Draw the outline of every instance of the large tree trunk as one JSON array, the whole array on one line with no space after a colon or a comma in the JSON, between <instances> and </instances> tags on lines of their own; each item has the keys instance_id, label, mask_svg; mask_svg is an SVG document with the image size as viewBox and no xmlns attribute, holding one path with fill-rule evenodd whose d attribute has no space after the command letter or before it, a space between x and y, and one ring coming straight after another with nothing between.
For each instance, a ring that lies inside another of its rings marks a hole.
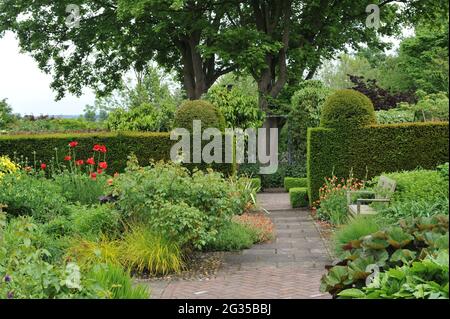
<instances>
[{"instance_id":1,"label":"large tree trunk","mask_svg":"<svg viewBox=\"0 0 450 319\"><path fill-rule=\"evenodd\" d=\"M254 73L258 85L259 97L259 104L261 109L267 112L270 108L269 99L277 97L288 81L287 56L287 51L289 47L290 33L290 21L292 14L292 0L281 0L277 2L277 6L267 6L257 0L253 0L252 5L258 31L262 32L279 42L279 34L281 31L281 41L283 46L277 54L267 53L265 60L266 64L266 68L262 72ZM274 12L269 12L271 7Z\"/></svg>"},{"instance_id":2,"label":"large tree trunk","mask_svg":"<svg viewBox=\"0 0 450 319\"><path fill-rule=\"evenodd\" d=\"M227 67L217 68L215 56L207 57L203 57L199 51L198 48L202 39L201 31L199 31L184 37L176 41L181 54L183 66L183 82L187 95L190 100L196 100L201 98L203 94L207 93L210 88L220 76L224 75L231 72L237 68L233 65Z\"/></svg>"}]
</instances>

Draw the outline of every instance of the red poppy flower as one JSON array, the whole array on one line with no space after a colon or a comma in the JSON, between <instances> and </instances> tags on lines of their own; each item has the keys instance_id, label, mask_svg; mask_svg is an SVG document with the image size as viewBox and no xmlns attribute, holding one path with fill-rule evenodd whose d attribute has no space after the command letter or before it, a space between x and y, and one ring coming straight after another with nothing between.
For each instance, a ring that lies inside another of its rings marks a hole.
<instances>
[{"instance_id":1,"label":"red poppy flower","mask_svg":"<svg viewBox=\"0 0 450 319\"><path fill-rule=\"evenodd\" d=\"M76 160L76 165L79 166L80 166L84 165L84 161L82 160L78 160L77 162Z\"/></svg>"},{"instance_id":2,"label":"red poppy flower","mask_svg":"<svg viewBox=\"0 0 450 319\"><path fill-rule=\"evenodd\" d=\"M47 167L48 166L44 163L42 163L40 167L41 167L42 170L45 170Z\"/></svg>"},{"instance_id":3,"label":"red poppy flower","mask_svg":"<svg viewBox=\"0 0 450 319\"><path fill-rule=\"evenodd\" d=\"M96 144L95 146L94 144L93 151L97 152L106 153L107 151L106 146L102 145L100 145Z\"/></svg>"},{"instance_id":4,"label":"red poppy flower","mask_svg":"<svg viewBox=\"0 0 450 319\"><path fill-rule=\"evenodd\" d=\"M91 179L96 180L97 176L98 175L94 172L90 174Z\"/></svg>"},{"instance_id":5,"label":"red poppy flower","mask_svg":"<svg viewBox=\"0 0 450 319\"><path fill-rule=\"evenodd\" d=\"M66 161L71 161L72 159L72 157L71 156L67 156L63 159Z\"/></svg>"},{"instance_id":6,"label":"red poppy flower","mask_svg":"<svg viewBox=\"0 0 450 319\"><path fill-rule=\"evenodd\" d=\"M69 143L69 147L72 148L74 148L78 146L78 142L74 141L73 141Z\"/></svg>"},{"instance_id":7,"label":"red poppy flower","mask_svg":"<svg viewBox=\"0 0 450 319\"><path fill-rule=\"evenodd\" d=\"M103 172L103 170L101 169L97 169L97 173L100 174L104 173Z\"/></svg>"},{"instance_id":8,"label":"red poppy flower","mask_svg":"<svg viewBox=\"0 0 450 319\"><path fill-rule=\"evenodd\" d=\"M108 166L106 162L100 162L99 165L100 168L103 169L107 169L108 167Z\"/></svg>"},{"instance_id":9,"label":"red poppy flower","mask_svg":"<svg viewBox=\"0 0 450 319\"><path fill-rule=\"evenodd\" d=\"M89 165L95 165L95 161L94 158L90 158L85 162Z\"/></svg>"}]
</instances>

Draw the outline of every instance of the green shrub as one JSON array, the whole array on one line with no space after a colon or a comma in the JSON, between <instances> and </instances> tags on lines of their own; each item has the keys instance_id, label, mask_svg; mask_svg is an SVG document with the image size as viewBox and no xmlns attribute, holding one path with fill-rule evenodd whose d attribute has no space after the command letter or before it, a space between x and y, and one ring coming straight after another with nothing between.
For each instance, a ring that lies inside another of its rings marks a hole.
<instances>
[{"instance_id":1,"label":"green shrub","mask_svg":"<svg viewBox=\"0 0 450 319\"><path fill-rule=\"evenodd\" d=\"M415 112L415 116L416 120L421 121L449 121L449 99L445 92L423 96L422 96L417 104L413 108Z\"/></svg>"},{"instance_id":2,"label":"green shrub","mask_svg":"<svg viewBox=\"0 0 450 319\"><path fill-rule=\"evenodd\" d=\"M328 98L325 102L322 109L321 124L322 127L331 128L341 128L352 129L369 125L376 124L376 117L374 107L369 98L363 94L354 90L350 90L346 89L337 91L330 96Z\"/></svg>"},{"instance_id":3,"label":"green shrub","mask_svg":"<svg viewBox=\"0 0 450 319\"><path fill-rule=\"evenodd\" d=\"M437 169L441 176L447 181L449 181L449 164L448 162L444 164L439 166L438 167Z\"/></svg>"},{"instance_id":4,"label":"green shrub","mask_svg":"<svg viewBox=\"0 0 450 319\"><path fill-rule=\"evenodd\" d=\"M94 206L90 207L84 206L74 206L72 209L73 231L81 236L91 238L98 238L102 235L112 235L118 232L120 228L120 214L109 206L103 205L105 206Z\"/></svg>"},{"instance_id":5,"label":"green shrub","mask_svg":"<svg viewBox=\"0 0 450 319\"><path fill-rule=\"evenodd\" d=\"M1 280L0 289L0 299L60 299L80 298L84 296L85 292L81 284L81 274L79 268L73 263L64 264L60 263L51 265L48 261L51 257L46 249L40 248L36 245L37 225L33 223L32 219L28 217L21 217L12 220L5 226L4 219L0 226L0 269L0 276Z\"/></svg>"},{"instance_id":6,"label":"green shrub","mask_svg":"<svg viewBox=\"0 0 450 319\"><path fill-rule=\"evenodd\" d=\"M142 273L146 272L152 275L165 275L171 273L178 272L182 269L183 265L180 248L177 244L166 239L153 231L148 227L144 225L134 225L124 236L123 241L120 245L122 263L128 268Z\"/></svg>"},{"instance_id":7,"label":"green shrub","mask_svg":"<svg viewBox=\"0 0 450 319\"><path fill-rule=\"evenodd\" d=\"M405 124L374 126L352 130L336 130L320 128L313 128L308 131L308 161L307 165L310 190L310 201L313 202L319 198L319 190L323 185L325 178L334 174L339 177L346 177L352 169L354 176L359 179L370 178L389 172L393 172L401 170L413 170L419 167L426 169L434 169L437 165L448 162L449 152L449 128L448 123L412 123Z\"/></svg>"},{"instance_id":8,"label":"green shrub","mask_svg":"<svg viewBox=\"0 0 450 319\"><path fill-rule=\"evenodd\" d=\"M61 188L52 181L41 176L37 177L21 173L23 174L9 174L4 176L0 182L0 202L8 206L5 210L10 216L22 216L27 215L32 216L38 221L45 222L50 220L57 216L64 215L68 215L69 211L67 200L61 194Z\"/></svg>"},{"instance_id":9,"label":"green shrub","mask_svg":"<svg viewBox=\"0 0 450 319\"><path fill-rule=\"evenodd\" d=\"M293 208L296 208L303 207L301 208L308 207L309 203L308 198L308 189L306 188L291 188L289 192L290 196L290 201Z\"/></svg>"},{"instance_id":10,"label":"green shrub","mask_svg":"<svg viewBox=\"0 0 450 319\"><path fill-rule=\"evenodd\" d=\"M449 201L448 197L443 197L441 198L435 198L414 200L400 201L397 202L384 209L380 210L377 218L387 224L393 224L397 223L401 219L411 217L431 217L437 215L449 215Z\"/></svg>"},{"instance_id":11,"label":"green shrub","mask_svg":"<svg viewBox=\"0 0 450 319\"><path fill-rule=\"evenodd\" d=\"M379 224L376 219L371 216L358 216L355 218L350 220L348 224L344 225L337 230L333 235L334 249L338 257L342 257L344 252L343 247L352 241L357 240L361 238L376 232L381 229Z\"/></svg>"},{"instance_id":12,"label":"green shrub","mask_svg":"<svg viewBox=\"0 0 450 319\"><path fill-rule=\"evenodd\" d=\"M377 122L380 124L391 124L406 123L410 123L415 122L415 114L414 110L410 109L392 109L388 110L384 110L376 111Z\"/></svg>"},{"instance_id":13,"label":"green shrub","mask_svg":"<svg viewBox=\"0 0 450 319\"><path fill-rule=\"evenodd\" d=\"M201 122L202 130L209 128L216 128L224 132L226 126L224 117L220 109L206 101L197 100L195 101L185 101L180 107L176 113L174 123L174 128L185 128L192 132L193 128L193 120L200 120Z\"/></svg>"},{"instance_id":14,"label":"green shrub","mask_svg":"<svg viewBox=\"0 0 450 319\"><path fill-rule=\"evenodd\" d=\"M323 85L321 81L310 80L302 83L302 88L295 93L292 98L291 109L286 126L283 129L282 133L289 134L289 138L291 145L295 145L295 150L293 156L295 161L299 161L304 163L307 144L307 129L310 127L318 127L320 124L320 120L323 106L327 98L331 94L331 90Z\"/></svg>"},{"instance_id":15,"label":"green shrub","mask_svg":"<svg viewBox=\"0 0 450 319\"><path fill-rule=\"evenodd\" d=\"M239 87L235 86L230 90L228 87L220 85L215 85L207 92L207 100L220 109L224 116L228 127L233 128L260 128L264 122L265 114L261 110L258 103L258 98L256 94L252 95L247 91Z\"/></svg>"},{"instance_id":16,"label":"green shrub","mask_svg":"<svg viewBox=\"0 0 450 319\"><path fill-rule=\"evenodd\" d=\"M53 182L60 187L62 195L70 202L85 205L93 205L99 203L100 199L107 191L108 187L107 180L111 178L109 175L103 174L97 174L96 178L92 179L89 173L73 173L66 171L57 174L53 174Z\"/></svg>"},{"instance_id":17,"label":"green shrub","mask_svg":"<svg viewBox=\"0 0 450 319\"><path fill-rule=\"evenodd\" d=\"M287 177L303 178L306 177L306 167L304 163L295 163L291 164L285 163L279 163L278 171L276 173L268 175L259 175L260 166L257 164L241 164L239 167L239 175L248 176L259 176L263 189L274 188L284 188L284 179Z\"/></svg>"},{"instance_id":18,"label":"green shrub","mask_svg":"<svg viewBox=\"0 0 450 319\"><path fill-rule=\"evenodd\" d=\"M129 131L152 132L167 132L172 128L174 115L177 107L171 103L162 103L161 106L143 102L141 105L130 108L131 109L118 108L109 113L106 122L107 127L112 131Z\"/></svg>"},{"instance_id":19,"label":"green shrub","mask_svg":"<svg viewBox=\"0 0 450 319\"><path fill-rule=\"evenodd\" d=\"M444 198L448 198L449 194L448 181L443 179L439 172L428 170L416 170L412 171L408 171L384 174L386 176L396 181L397 185L396 192L394 193L392 198L394 202L398 202L413 201L417 202L422 200L433 201Z\"/></svg>"},{"instance_id":20,"label":"green shrub","mask_svg":"<svg viewBox=\"0 0 450 319\"><path fill-rule=\"evenodd\" d=\"M185 168L172 164L165 164L159 163L149 167L128 171L117 178L114 184L114 193L120 196L116 207L127 217L136 218L147 223L159 232L164 232L168 238L175 240L182 246L189 245L201 248L210 238L215 236L220 228L235 215L243 212L248 205L249 195L253 190L249 188L243 188L241 183L228 180L218 173L210 171L206 172L198 171L191 173Z\"/></svg>"},{"instance_id":21,"label":"green shrub","mask_svg":"<svg viewBox=\"0 0 450 319\"><path fill-rule=\"evenodd\" d=\"M307 188L308 186L308 182L307 178L300 178L286 177L284 180L284 186L285 190L289 192L291 188Z\"/></svg>"},{"instance_id":22,"label":"green shrub","mask_svg":"<svg viewBox=\"0 0 450 319\"><path fill-rule=\"evenodd\" d=\"M150 228L156 233L161 234L170 240L178 244L182 247L194 246L196 248L200 248L212 237L216 236L217 230L215 226L208 227L209 224L206 215L197 208L192 207L185 203L181 203L177 204L165 201L155 201L150 208L146 210L145 215L142 221L148 223Z\"/></svg>"},{"instance_id":23,"label":"green shrub","mask_svg":"<svg viewBox=\"0 0 450 319\"><path fill-rule=\"evenodd\" d=\"M123 270L120 266L108 264L104 265L97 265L87 276L87 282L93 290L94 294L103 299L149 299L150 295L148 287L141 285L134 286L132 279L130 278L130 274Z\"/></svg>"},{"instance_id":24,"label":"green shrub","mask_svg":"<svg viewBox=\"0 0 450 319\"><path fill-rule=\"evenodd\" d=\"M250 248L256 241L257 236L256 232L248 227L238 223L234 222L230 222L221 229L216 238L207 244L206 249L212 251L237 251Z\"/></svg>"}]
</instances>

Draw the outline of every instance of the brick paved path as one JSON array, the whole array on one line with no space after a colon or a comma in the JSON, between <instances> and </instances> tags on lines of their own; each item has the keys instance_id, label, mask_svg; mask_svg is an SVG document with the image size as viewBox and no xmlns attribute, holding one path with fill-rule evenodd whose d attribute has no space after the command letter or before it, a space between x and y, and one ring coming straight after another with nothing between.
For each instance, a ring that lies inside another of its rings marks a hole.
<instances>
[{"instance_id":1,"label":"brick paved path","mask_svg":"<svg viewBox=\"0 0 450 319\"><path fill-rule=\"evenodd\" d=\"M250 249L239 253L226 253L224 265L214 279L189 281L185 280L161 281L151 282L152 298L177 299L230 299L234 298L251 299L255 298L268 299L307 299L328 298L328 295L319 293L320 279L325 272L324 267L330 260L324 244L308 212L303 210L291 210L288 194L260 194L259 198L260 204L271 212L271 217L276 227L276 240L272 243L257 245Z\"/></svg>"}]
</instances>

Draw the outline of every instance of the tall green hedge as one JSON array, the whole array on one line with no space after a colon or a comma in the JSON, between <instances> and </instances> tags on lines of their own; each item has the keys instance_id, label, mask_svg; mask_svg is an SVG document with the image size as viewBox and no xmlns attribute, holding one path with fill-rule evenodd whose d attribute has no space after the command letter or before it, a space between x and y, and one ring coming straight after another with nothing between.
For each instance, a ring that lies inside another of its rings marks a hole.
<instances>
[{"instance_id":1,"label":"tall green hedge","mask_svg":"<svg viewBox=\"0 0 450 319\"><path fill-rule=\"evenodd\" d=\"M68 145L71 141L76 141L80 143L76 150L78 159L86 159L93 154L92 149L94 144L99 144L106 145L108 149L107 160L109 166L108 173L122 172L126 166L128 156L132 153L136 155L141 165L145 166L149 164L151 160L158 161L163 160L170 161L170 151L175 142L170 140L170 134L166 133L138 133L128 132L126 133L86 133L56 134L0 135L0 155L8 155L12 158L17 157L27 158L32 165L33 161L33 152L36 151L36 160L48 163L55 155L55 148L58 148L58 157L61 161L67 153ZM225 173L229 173L231 169L229 165L221 164L212 167ZM206 168L208 165L195 165L199 168ZM188 165L192 169L194 165Z\"/></svg>"},{"instance_id":2,"label":"tall green hedge","mask_svg":"<svg viewBox=\"0 0 450 319\"><path fill-rule=\"evenodd\" d=\"M386 172L393 172L401 170L411 170L419 167L432 170L437 165L448 162L449 154L449 125L447 121L437 123L414 123L372 126L350 130L341 130L321 128L312 128L308 130L307 170L308 176L310 204L319 198L319 189L323 186L325 178L334 174L339 177L347 177L352 169L355 177L360 178L370 178Z\"/></svg>"}]
</instances>

